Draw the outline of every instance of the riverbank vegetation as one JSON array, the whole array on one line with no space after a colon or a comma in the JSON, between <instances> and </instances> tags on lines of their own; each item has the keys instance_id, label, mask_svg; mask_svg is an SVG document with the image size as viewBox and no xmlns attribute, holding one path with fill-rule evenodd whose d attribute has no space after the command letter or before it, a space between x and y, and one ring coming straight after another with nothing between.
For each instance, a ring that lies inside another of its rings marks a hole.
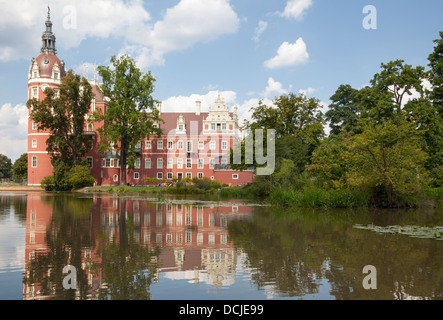
<instances>
[{"instance_id":1,"label":"riverbank vegetation","mask_svg":"<svg viewBox=\"0 0 443 320\"><path fill-rule=\"evenodd\" d=\"M267 106L260 102L252 111L251 120L245 125L253 137L257 128L269 133L274 128L272 139L275 143L275 171L270 175L257 175L249 190L256 195L266 199L271 204L286 206L329 207L412 207L421 205L424 199L441 200L443 181L443 32L439 32L441 39L435 40L434 52L428 56L428 70L421 66L414 67L401 60L382 63L380 72L374 75L369 85L357 90L348 84L340 85L330 99L332 103L324 115L320 111L322 107L319 100L301 95L288 94L274 100L274 105ZM254 157L254 166L267 166ZM327 137L323 129L327 124L331 128ZM244 169L246 162L233 166L238 169ZM242 154L247 155L246 147L243 142ZM269 141L262 139L265 150Z\"/></svg>"}]
</instances>

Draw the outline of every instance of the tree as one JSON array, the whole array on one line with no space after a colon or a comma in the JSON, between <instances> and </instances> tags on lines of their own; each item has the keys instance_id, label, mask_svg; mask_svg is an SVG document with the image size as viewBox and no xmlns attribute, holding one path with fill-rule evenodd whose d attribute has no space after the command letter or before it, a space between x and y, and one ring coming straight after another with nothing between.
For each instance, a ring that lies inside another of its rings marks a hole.
<instances>
[{"instance_id":1,"label":"tree","mask_svg":"<svg viewBox=\"0 0 443 320\"><path fill-rule=\"evenodd\" d=\"M106 112L101 113L100 111L95 114L95 119L104 121L104 126L98 129L102 142L100 148L101 151L105 151L110 150L112 145L116 149L119 154L120 164L121 185L126 185L126 167L133 168L136 157L136 147L137 143L154 133L158 135L162 132L160 128L155 128L154 124L160 122L159 111L155 106L155 101L151 95L154 89L154 84L155 80L150 71L144 75L137 67L134 60L127 56L122 56L119 58L112 56L111 61L113 68L102 66L98 67L99 73L103 80L103 85L100 87L104 95L108 100Z\"/></svg>"},{"instance_id":2,"label":"tree","mask_svg":"<svg viewBox=\"0 0 443 320\"><path fill-rule=\"evenodd\" d=\"M303 139L303 141L311 146L316 146L324 135L323 126L324 121L320 110L321 106L319 100L314 98L307 98L304 94L296 95L292 93L278 97L274 101L274 106L267 106L260 101L258 106L254 108L251 116L252 122L248 123L247 127L252 130L257 128L266 129L274 129L277 137L285 135L294 135Z\"/></svg>"},{"instance_id":3,"label":"tree","mask_svg":"<svg viewBox=\"0 0 443 320\"><path fill-rule=\"evenodd\" d=\"M415 128L415 124L405 120L388 120L383 123L367 122L363 124L363 132L352 137L348 147L344 154L344 161L346 165L346 182L349 188L360 187L367 188L373 192L381 191L382 196L386 198L385 205L390 206L397 205L410 196L415 196L426 183L427 172L424 167L427 155L420 147L420 135Z\"/></svg>"},{"instance_id":4,"label":"tree","mask_svg":"<svg viewBox=\"0 0 443 320\"><path fill-rule=\"evenodd\" d=\"M372 88L374 91L375 95L383 97L382 104L377 104L377 107L392 110L392 115L401 115L405 97L412 94L412 90L415 89L422 97L425 92L422 82L429 77L429 73L424 71L424 67L420 66L413 68L411 65L405 64L403 60L396 60L381 64L382 71L374 75L373 79L371 81ZM390 101L385 98L389 97Z\"/></svg>"},{"instance_id":5,"label":"tree","mask_svg":"<svg viewBox=\"0 0 443 320\"><path fill-rule=\"evenodd\" d=\"M66 164L69 168L77 164L91 147L91 138L84 134L87 116L93 96L92 88L87 79L83 78L69 70L66 75L61 80L61 86L58 92L50 87L45 90L46 97L41 101L34 98L29 100L27 103L28 108L31 108L30 118L36 122L39 130L47 130L51 133L47 140L47 150L51 156L51 161L53 165L60 161Z\"/></svg>"},{"instance_id":6,"label":"tree","mask_svg":"<svg viewBox=\"0 0 443 320\"><path fill-rule=\"evenodd\" d=\"M15 161L13 166L12 169L12 176L15 181L19 182L27 179L28 159L28 154L24 153Z\"/></svg>"},{"instance_id":7,"label":"tree","mask_svg":"<svg viewBox=\"0 0 443 320\"><path fill-rule=\"evenodd\" d=\"M435 45L433 53L430 54L428 58L429 61L429 65L431 69L431 73L430 80L433 87L431 94L431 99L438 109L440 114L443 112L443 31L439 31L440 39L434 40Z\"/></svg>"},{"instance_id":8,"label":"tree","mask_svg":"<svg viewBox=\"0 0 443 320\"><path fill-rule=\"evenodd\" d=\"M329 125L331 129L330 133L335 135L339 134L342 128L348 131L360 132L357 126L357 122L360 115L359 108L359 103L358 90L353 88L348 84L346 85L340 85L334 94L329 99L333 102L329 105L329 109L325 115L325 119L330 123Z\"/></svg>"},{"instance_id":9,"label":"tree","mask_svg":"<svg viewBox=\"0 0 443 320\"><path fill-rule=\"evenodd\" d=\"M11 159L6 156L7 155L0 154L0 178L7 178L5 179L11 178L12 174L12 166Z\"/></svg>"}]
</instances>

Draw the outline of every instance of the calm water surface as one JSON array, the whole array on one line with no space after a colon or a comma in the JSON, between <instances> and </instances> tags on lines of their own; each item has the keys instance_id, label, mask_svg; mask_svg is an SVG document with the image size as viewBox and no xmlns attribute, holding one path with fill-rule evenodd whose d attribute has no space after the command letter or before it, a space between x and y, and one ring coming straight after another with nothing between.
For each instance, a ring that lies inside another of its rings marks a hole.
<instances>
[{"instance_id":1,"label":"calm water surface","mask_svg":"<svg viewBox=\"0 0 443 320\"><path fill-rule=\"evenodd\" d=\"M56 195L41 193L0 193L0 299L110 299L199 300L330 299L443 299L443 241L433 238L419 238L397 233L383 233L357 228L358 225L389 226L443 226L443 211L439 209L403 210L351 210L283 209L235 200L201 198L187 199L173 196L159 198L142 195L126 196L91 194ZM76 267L76 290L64 289L63 282L69 274L62 271L68 265ZM363 285L367 279L363 269L367 265L375 266L374 276L376 289L366 290Z\"/></svg>"}]
</instances>

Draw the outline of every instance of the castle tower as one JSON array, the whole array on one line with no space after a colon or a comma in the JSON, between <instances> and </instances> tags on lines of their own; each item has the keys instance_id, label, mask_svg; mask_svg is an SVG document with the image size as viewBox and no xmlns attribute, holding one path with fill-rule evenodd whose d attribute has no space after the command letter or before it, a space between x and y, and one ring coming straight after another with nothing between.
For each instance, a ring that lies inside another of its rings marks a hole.
<instances>
[{"instance_id":1,"label":"castle tower","mask_svg":"<svg viewBox=\"0 0 443 320\"><path fill-rule=\"evenodd\" d=\"M45 23L46 28L42 35L42 46L40 51L40 55L36 58L32 58L28 76L28 100L34 98L42 101L45 97L44 92L46 88L59 88L61 84L61 78L65 76L65 69L64 62L59 59L56 55L57 51L55 47L56 38L52 31L52 23L50 19L50 10L48 6L48 15ZM46 150L47 146L46 143L49 133L37 130L37 125L28 116L28 185L39 185L44 177L52 174L53 170L50 160L50 156Z\"/></svg>"}]
</instances>

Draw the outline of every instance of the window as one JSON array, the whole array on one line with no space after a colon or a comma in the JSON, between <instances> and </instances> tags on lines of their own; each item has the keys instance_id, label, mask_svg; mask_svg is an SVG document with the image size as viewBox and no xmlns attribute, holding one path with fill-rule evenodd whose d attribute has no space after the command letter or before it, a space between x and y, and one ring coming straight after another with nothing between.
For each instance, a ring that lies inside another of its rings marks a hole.
<instances>
[{"instance_id":1,"label":"window","mask_svg":"<svg viewBox=\"0 0 443 320\"><path fill-rule=\"evenodd\" d=\"M210 169L214 169L215 165L215 159L210 159Z\"/></svg>"},{"instance_id":2,"label":"window","mask_svg":"<svg viewBox=\"0 0 443 320\"><path fill-rule=\"evenodd\" d=\"M222 130L225 131L226 131L227 125L226 127L226 123L223 123L222 126Z\"/></svg>"},{"instance_id":3,"label":"window","mask_svg":"<svg viewBox=\"0 0 443 320\"><path fill-rule=\"evenodd\" d=\"M177 149L182 150L183 148L183 141L179 140L177 143Z\"/></svg>"},{"instance_id":4,"label":"window","mask_svg":"<svg viewBox=\"0 0 443 320\"><path fill-rule=\"evenodd\" d=\"M183 126L182 124L178 126L178 130L181 131L185 130L184 129L184 124Z\"/></svg>"},{"instance_id":5,"label":"window","mask_svg":"<svg viewBox=\"0 0 443 320\"><path fill-rule=\"evenodd\" d=\"M88 132L92 132L93 130L93 124L89 123L87 126L87 130Z\"/></svg>"},{"instance_id":6,"label":"window","mask_svg":"<svg viewBox=\"0 0 443 320\"><path fill-rule=\"evenodd\" d=\"M221 124L219 123L217 123L217 131L221 131Z\"/></svg>"},{"instance_id":7,"label":"window","mask_svg":"<svg viewBox=\"0 0 443 320\"><path fill-rule=\"evenodd\" d=\"M135 167L136 169L140 169L140 160L138 157L135 161Z\"/></svg>"},{"instance_id":8,"label":"window","mask_svg":"<svg viewBox=\"0 0 443 320\"><path fill-rule=\"evenodd\" d=\"M177 159L177 167L178 169L182 169L183 167L183 159L179 159L181 158Z\"/></svg>"},{"instance_id":9,"label":"window","mask_svg":"<svg viewBox=\"0 0 443 320\"><path fill-rule=\"evenodd\" d=\"M37 78L37 73L38 72L34 71L34 76L32 77Z\"/></svg>"},{"instance_id":10,"label":"window","mask_svg":"<svg viewBox=\"0 0 443 320\"><path fill-rule=\"evenodd\" d=\"M210 150L215 150L216 148L216 142L214 141L210 141Z\"/></svg>"},{"instance_id":11,"label":"window","mask_svg":"<svg viewBox=\"0 0 443 320\"><path fill-rule=\"evenodd\" d=\"M192 152L192 141L187 141L187 152Z\"/></svg>"},{"instance_id":12,"label":"window","mask_svg":"<svg viewBox=\"0 0 443 320\"><path fill-rule=\"evenodd\" d=\"M214 131L215 131L216 128L214 123L212 123L211 126L211 130Z\"/></svg>"},{"instance_id":13,"label":"window","mask_svg":"<svg viewBox=\"0 0 443 320\"><path fill-rule=\"evenodd\" d=\"M152 141L149 140L145 141L145 149L151 149L151 142Z\"/></svg>"},{"instance_id":14,"label":"window","mask_svg":"<svg viewBox=\"0 0 443 320\"><path fill-rule=\"evenodd\" d=\"M37 148L37 139L32 139L32 148Z\"/></svg>"},{"instance_id":15,"label":"window","mask_svg":"<svg viewBox=\"0 0 443 320\"><path fill-rule=\"evenodd\" d=\"M226 141L222 141L222 150L227 150L228 148L228 142Z\"/></svg>"},{"instance_id":16,"label":"window","mask_svg":"<svg viewBox=\"0 0 443 320\"><path fill-rule=\"evenodd\" d=\"M110 167L111 165L111 159L107 158L106 160L105 158L105 167Z\"/></svg>"},{"instance_id":17,"label":"window","mask_svg":"<svg viewBox=\"0 0 443 320\"><path fill-rule=\"evenodd\" d=\"M238 177L239 179L238 174L233 174L232 177L232 179L238 179Z\"/></svg>"},{"instance_id":18,"label":"window","mask_svg":"<svg viewBox=\"0 0 443 320\"><path fill-rule=\"evenodd\" d=\"M35 168L37 167L37 156L32 156L32 167Z\"/></svg>"},{"instance_id":19,"label":"window","mask_svg":"<svg viewBox=\"0 0 443 320\"><path fill-rule=\"evenodd\" d=\"M139 179L139 172L134 172L134 179L137 180Z\"/></svg>"},{"instance_id":20,"label":"window","mask_svg":"<svg viewBox=\"0 0 443 320\"><path fill-rule=\"evenodd\" d=\"M163 140L158 140L157 143L157 148L158 150L162 150L163 148Z\"/></svg>"},{"instance_id":21,"label":"window","mask_svg":"<svg viewBox=\"0 0 443 320\"><path fill-rule=\"evenodd\" d=\"M157 175L157 179L163 179L163 173L162 172L158 172Z\"/></svg>"},{"instance_id":22,"label":"window","mask_svg":"<svg viewBox=\"0 0 443 320\"><path fill-rule=\"evenodd\" d=\"M204 150L204 141L198 141L198 149L202 150L203 148Z\"/></svg>"},{"instance_id":23,"label":"window","mask_svg":"<svg viewBox=\"0 0 443 320\"><path fill-rule=\"evenodd\" d=\"M54 74L54 79L56 79L57 80L59 76L59 75L56 71Z\"/></svg>"},{"instance_id":24,"label":"window","mask_svg":"<svg viewBox=\"0 0 443 320\"><path fill-rule=\"evenodd\" d=\"M86 160L87 160L87 164L89 167L90 168L94 167L93 166L93 157L87 157Z\"/></svg>"},{"instance_id":25,"label":"window","mask_svg":"<svg viewBox=\"0 0 443 320\"><path fill-rule=\"evenodd\" d=\"M151 160L150 158L146 158L145 161L145 167L146 169L150 169L151 167Z\"/></svg>"},{"instance_id":26,"label":"window","mask_svg":"<svg viewBox=\"0 0 443 320\"><path fill-rule=\"evenodd\" d=\"M192 167L192 159L187 159L186 166L186 168L191 169Z\"/></svg>"},{"instance_id":27,"label":"window","mask_svg":"<svg viewBox=\"0 0 443 320\"><path fill-rule=\"evenodd\" d=\"M169 150L173 149L173 141L168 141L167 144L167 149Z\"/></svg>"},{"instance_id":28,"label":"window","mask_svg":"<svg viewBox=\"0 0 443 320\"><path fill-rule=\"evenodd\" d=\"M172 172L168 172L167 175L167 179L170 180L174 177L173 176Z\"/></svg>"},{"instance_id":29,"label":"window","mask_svg":"<svg viewBox=\"0 0 443 320\"><path fill-rule=\"evenodd\" d=\"M158 158L157 161L157 167L158 169L162 169L163 167L163 160L162 158Z\"/></svg>"},{"instance_id":30,"label":"window","mask_svg":"<svg viewBox=\"0 0 443 320\"><path fill-rule=\"evenodd\" d=\"M224 167L225 166L228 164L228 159L224 158L222 160L221 158L221 163Z\"/></svg>"},{"instance_id":31,"label":"window","mask_svg":"<svg viewBox=\"0 0 443 320\"><path fill-rule=\"evenodd\" d=\"M186 175L187 178L191 178L192 180L192 173L191 172L187 172Z\"/></svg>"},{"instance_id":32,"label":"window","mask_svg":"<svg viewBox=\"0 0 443 320\"><path fill-rule=\"evenodd\" d=\"M32 121L32 130L38 130L38 126L36 122Z\"/></svg>"},{"instance_id":33,"label":"window","mask_svg":"<svg viewBox=\"0 0 443 320\"><path fill-rule=\"evenodd\" d=\"M198 169L203 169L204 167L204 160L203 158L199 158L198 161Z\"/></svg>"},{"instance_id":34,"label":"window","mask_svg":"<svg viewBox=\"0 0 443 320\"><path fill-rule=\"evenodd\" d=\"M201 179L203 178L203 173L201 172L198 173L198 178Z\"/></svg>"},{"instance_id":35,"label":"window","mask_svg":"<svg viewBox=\"0 0 443 320\"><path fill-rule=\"evenodd\" d=\"M138 141L135 146L136 149L140 149L141 147L141 141Z\"/></svg>"},{"instance_id":36,"label":"window","mask_svg":"<svg viewBox=\"0 0 443 320\"><path fill-rule=\"evenodd\" d=\"M34 98L38 98L38 88L33 88L32 91L32 97Z\"/></svg>"},{"instance_id":37,"label":"window","mask_svg":"<svg viewBox=\"0 0 443 320\"><path fill-rule=\"evenodd\" d=\"M116 173L113 177L113 181L116 182L118 182L118 176Z\"/></svg>"},{"instance_id":38,"label":"window","mask_svg":"<svg viewBox=\"0 0 443 320\"><path fill-rule=\"evenodd\" d=\"M119 161L121 160L115 159L114 159L113 163L114 161L114 168L118 168L119 166Z\"/></svg>"},{"instance_id":39,"label":"window","mask_svg":"<svg viewBox=\"0 0 443 320\"><path fill-rule=\"evenodd\" d=\"M173 160L172 158L168 158L167 161L167 167L168 169L172 169L173 167Z\"/></svg>"}]
</instances>

